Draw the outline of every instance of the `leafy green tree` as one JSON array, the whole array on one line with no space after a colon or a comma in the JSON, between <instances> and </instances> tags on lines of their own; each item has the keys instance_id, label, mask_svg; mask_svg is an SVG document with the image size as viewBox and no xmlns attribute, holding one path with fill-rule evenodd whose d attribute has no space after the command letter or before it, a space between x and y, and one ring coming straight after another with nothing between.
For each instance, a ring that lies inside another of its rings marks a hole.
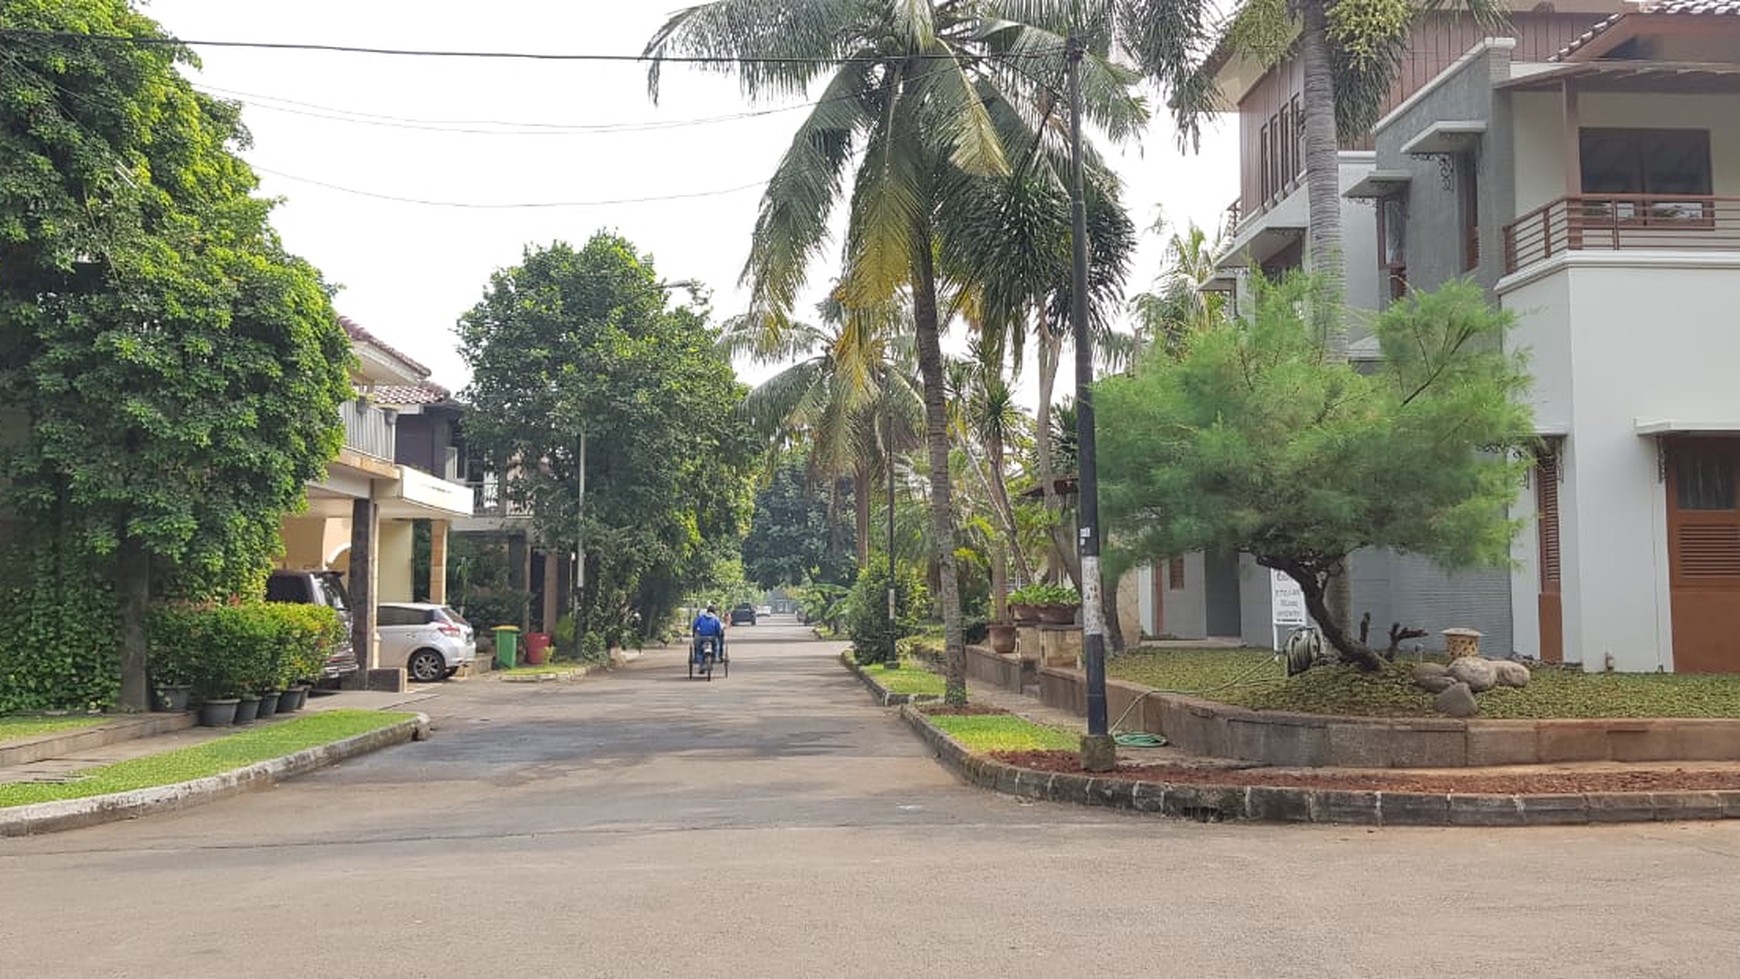
<instances>
[{"instance_id":1,"label":"leafy green tree","mask_svg":"<svg viewBox=\"0 0 1740 979\"><path fill-rule=\"evenodd\" d=\"M951 490L938 263L948 211L967 204L963 190L975 179L1002 176L1034 146L1060 141L1060 127L1034 123L1056 105L1065 74L1065 36L1072 23L1105 21L1110 4L1081 2L959 3L952 0L715 0L678 11L654 34L645 51L654 63L648 80L655 96L665 56L713 57L717 68L735 73L749 98L801 94L820 81L820 95L770 179L754 232L744 277L752 289L752 315L774 336L784 329L811 262L826 244L834 206L847 203L843 286L849 304L873 307L905 289L911 297L924 398L934 551L945 631L947 700L965 701L965 655L953 535L955 518ZM1147 118L1145 104L1130 88L1136 76L1111 61L1109 33L1091 32L1082 65L1087 114L1115 140L1133 134Z\"/></svg>"},{"instance_id":2,"label":"leafy green tree","mask_svg":"<svg viewBox=\"0 0 1740 979\"><path fill-rule=\"evenodd\" d=\"M1182 231L1173 231L1168 238L1155 291L1142 293L1132 298L1131 307L1138 322L1138 335L1143 344L1160 344L1173 356L1180 355L1194 333L1225 318L1228 314L1226 295L1204 289L1215 268L1215 255L1219 250L1220 240L1211 241L1203 230L1192 222ZM1165 224L1159 221L1154 230L1165 233Z\"/></svg>"},{"instance_id":3,"label":"leafy green tree","mask_svg":"<svg viewBox=\"0 0 1740 979\"><path fill-rule=\"evenodd\" d=\"M860 571L846 603L845 625L853 643L854 656L860 664L889 661L898 640L916 633L929 606L929 596L922 575L917 566L897 561L894 574L896 601L895 617L891 620L888 613L889 572L885 562L876 561Z\"/></svg>"},{"instance_id":4,"label":"leafy green tree","mask_svg":"<svg viewBox=\"0 0 1740 979\"><path fill-rule=\"evenodd\" d=\"M1276 284L1261 283L1252 320L1210 325L1178 359L1152 349L1131 376L1108 379L1096 391L1104 421L1102 491L1107 525L1114 528L1112 562L1121 565L1197 550L1242 551L1300 583L1310 613L1332 645L1351 661L1375 669L1380 659L1330 614L1324 598L1329 577L1348 555L1361 548L1384 547L1426 556L1447 567L1504 566L1517 525L1505 515L1527 468L1524 450L1533 421L1524 397L1530 381L1521 355L1502 351L1511 315L1491 308L1477 285L1459 281L1395 304L1374 323L1385 360L1369 375L1328 357L1324 333L1313 329L1306 311L1322 281L1296 275Z\"/></svg>"},{"instance_id":5,"label":"leafy green tree","mask_svg":"<svg viewBox=\"0 0 1740 979\"><path fill-rule=\"evenodd\" d=\"M748 471L755 452L752 437L738 411L745 392L718 351L701 310L671 304L650 260L620 236L600 232L578 250L562 242L526 250L521 264L495 273L481 301L459 321L462 353L472 370L467 436L492 462L511 498L531 504L536 534L549 546L572 548L581 537L586 567L575 642L591 633L610 644L651 636L686 595L705 585L722 561L736 556L750 502ZM582 438L586 441L584 513L578 508Z\"/></svg>"},{"instance_id":6,"label":"leafy green tree","mask_svg":"<svg viewBox=\"0 0 1740 979\"><path fill-rule=\"evenodd\" d=\"M0 408L27 429L2 449L4 504L26 522L24 576L5 604L25 625L5 630L15 657L38 657L7 671L15 675L66 670L67 643L90 641L90 621L119 625L119 705L134 710L148 707L146 609L155 594L200 597L260 593L283 515L302 504L305 482L320 477L342 441L337 405L351 394L346 369L351 355L320 277L310 265L286 253L268 223L271 202L255 197L256 175L231 150L247 142L236 107L196 92L176 68L192 58L180 47L87 42L66 38L8 37L1 55L0 99L8 124L0 134ZM0 1L0 22L12 27L162 38L158 26L117 0L48 3ZM113 664L91 662L84 685L38 690L39 706L78 706L113 699ZM47 607L69 597L31 572L84 565L110 584L86 605Z\"/></svg>"},{"instance_id":7,"label":"leafy green tree","mask_svg":"<svg viewBox=\"0 0 1740 979\"><path fill-rule=\"evenodd\" d=\"M809 581L839 583L851 582L855 568L852 549L855 527L838 517L841 512L832 499L838 494L814 485L807 477L807 466L802 458L789 458L776 468L769 483L758 491L749 532L744 539L742 551L745 571L749 579L766 589Z\"/></svg>"}]
</instances>

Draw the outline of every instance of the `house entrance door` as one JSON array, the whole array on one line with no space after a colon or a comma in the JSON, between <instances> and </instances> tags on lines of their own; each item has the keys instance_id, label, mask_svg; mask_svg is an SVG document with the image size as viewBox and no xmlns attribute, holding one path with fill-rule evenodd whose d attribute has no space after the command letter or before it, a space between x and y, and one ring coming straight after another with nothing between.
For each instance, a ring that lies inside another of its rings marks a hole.
<instances>
[{"instance_id":1,"label":"house entrance door","mask_svg":"<svg viewBox=\"0 0 1740 979\"><path fill-rule=\"evenodd\" d=\"M1670 439L1666 445L1671 614L1675 673L1740 672L1740 510L1735 489L1740 475L1740 439L1705 437Z\"/></svg>"}]
</instances>

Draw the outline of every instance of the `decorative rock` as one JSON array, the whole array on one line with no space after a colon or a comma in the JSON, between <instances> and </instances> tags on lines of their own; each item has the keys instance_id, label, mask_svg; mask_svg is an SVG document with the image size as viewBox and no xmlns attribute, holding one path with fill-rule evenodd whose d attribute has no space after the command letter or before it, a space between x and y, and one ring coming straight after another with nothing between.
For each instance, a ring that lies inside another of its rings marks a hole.
<instances>
[{"instance_id":1,"label":"decorative rock","mask_svg":"<svg viewBox=\"0 0 1740 979\"><path fill-rule=\"evenodd\" d=\"M1436 694L1440 693L1461 682L1448 675L1437 675L1424 677L1416 680L1416 685L1430 693Z\"/></svg>"},{"instance_id":2,"label":"decorative rock","mask_svg":"<svg viewBox=\"0 0 1740 979\"><path fill-rule=\"evenodd\" d=\"M1497 677L1494 662L1475 656L1468 656L1454 659L1448 668L1448 675L1467 685L1473 694L1483 692L1491 689L1497 682Z\"/></svg>"},{"instance_id":3,"label":"decorative rock","mask_svg":"<svg viewBox=\"0 0 1740 979\"><path fill-rule=\"evenodd\" d=\"M1479 707L1468 685L1459 681L1436 696L1435 703L1436 710L1452 717L1463 718L1474 716L1478 713Z\"/></svg>"},{"instance_id":4,"label":"decorative rock","mask_svg":"<svg viewBox=\"0 0 1740 979\"><path fill-rule=\"evenodd\" d=\"M1421 663L1414 666L1412 673L1413 679L1418 683L1432 677L1442 677L1448 673L1448 667L1435 663Z\"/></svg>"},{"instance_id":5,"label":"decorative rock","mask_svg":"<svg viewBox=\"0 0 1740 979\"><path fill-rule=\"evenodd\" d=\"M1496 685L1501 686L1521 688L1527 686L1531 677L1530 669L1521 663L1510 661L1493 661Z\"/></svg>"}]
</instances>

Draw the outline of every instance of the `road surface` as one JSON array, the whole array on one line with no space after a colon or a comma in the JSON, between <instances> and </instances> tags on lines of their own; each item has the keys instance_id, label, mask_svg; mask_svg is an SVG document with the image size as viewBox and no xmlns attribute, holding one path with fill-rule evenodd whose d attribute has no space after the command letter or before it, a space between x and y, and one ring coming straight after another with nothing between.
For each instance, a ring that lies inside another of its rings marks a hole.
<instances>
[{"instance_id":1,"label":"road surface","mask_svg":"<svg viewBox=\"0 0 1740 979\"><path fill-rule=\"evenodd\" d=\"M1740 927L1740 824L1673 824L1551 830L1417 830L1198 824L1003 798L957 782L890 711L870 705L864 690L788 617L732 630L732 676L709 683L686 680L678 651L653 651L627 669L577 683L522 685L483 679L447 684L424 706L438 722L436 735L263 791L176 814L32 839L0 840L0 974L9 977L224 975L331 976L1046 976L1732 976Z\"/></svg>"}]
</instances>

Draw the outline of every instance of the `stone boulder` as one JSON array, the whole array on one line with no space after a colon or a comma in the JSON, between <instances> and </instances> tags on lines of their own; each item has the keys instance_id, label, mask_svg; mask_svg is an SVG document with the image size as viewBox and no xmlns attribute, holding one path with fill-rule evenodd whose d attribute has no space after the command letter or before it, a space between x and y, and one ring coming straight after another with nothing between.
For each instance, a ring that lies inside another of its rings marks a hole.
<instances>
[{"instance_id":1,"label":"stone boulder","mask_svg":"<svg viewBox=\"0 0 1740 979\"><path fill-rule=\"evenodd\" d=\"M1421 683L1429 678L1445 676L1448 672L1448 667L1435 663L1419 663L1413 667L1412 676L1416 683Z\"/></svg>"},{"instance_id":2,"label":"stone boulder","mask_svg":"<svg viewBox=\"0 0 1740 979\"><path fill-rule=\"evenodd\" d=\"M1528 667L1521 662L1507 661L1493 661L1496 685L1500 686L1521 688L1527 686L1531 677L1531 673Z\"/></svg>"},{"instance_id":3,"label":"stone boulder","mask_svg":"<svg viewBox=\"0 0 1740 979\"><path fill-rule=\"evenodd\" d=\"M1416 685L1429 693L1438 694L1461 682L1446 674L1441 674L1424 677L1416 680Z\"/></svg>"},{"instance_id":4,"label":"stone boulder","mask_svg":"<svg viewBox=\"0 0 1740 979\"><path fill-rule=\"evenodd\" d=\"M1497 673L1494 662L1477 656L1458 657L1452 661L1447 670L1448 674L1460 682L1466 684L1472 693L1480 693L1491 689L1497 682Z\"/></svg>"},{"instance_id":5,"label":"stone boulder","mask_svg":"<svg viewBox=\"0 0 1740 979\"><path fill-rule=\"evenodd\" d=\"M1434 702L1437 710L1451 717L1462 718L1471 717L1479 713L1479 707L1468 684L1461 682L1457 682L1438 694Z\"/></svg>"}]
</instances>

